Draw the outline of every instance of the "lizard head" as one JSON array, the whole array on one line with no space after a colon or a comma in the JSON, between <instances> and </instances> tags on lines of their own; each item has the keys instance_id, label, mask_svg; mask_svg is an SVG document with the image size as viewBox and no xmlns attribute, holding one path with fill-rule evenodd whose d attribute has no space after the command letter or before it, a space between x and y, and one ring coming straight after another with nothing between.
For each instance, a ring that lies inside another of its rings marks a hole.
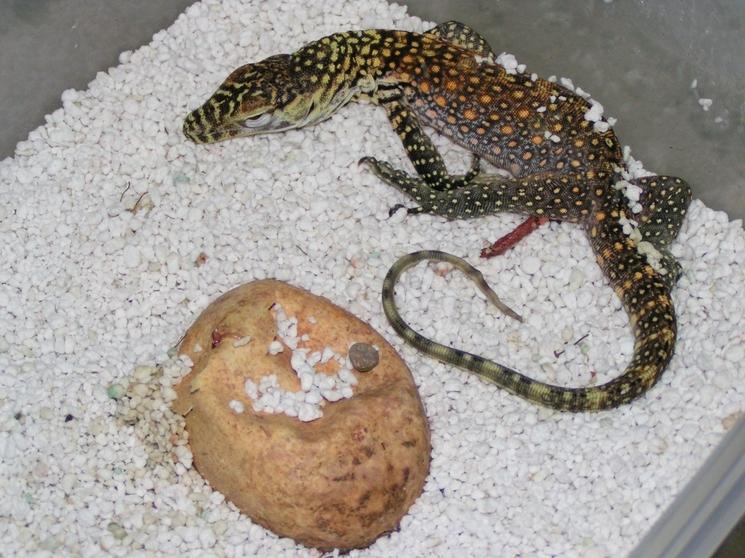
<instances>
[{"instance_id":1,"label":"lizard head","mask_svg":"<svg viewBox=\"0 0 745 558\"><path fill-rule=\"evenodd\" d=\"M308 70L302 56L309 56L304 50L292 55L276 55L259 62L245 65L233 71L208 100L200 107L189 114L184 121L183 132L188 138L197 143L212 143L228 139L287 130L304 126L325 119L360 89L343 86L335 89L325 86L317 70Z\"/></svg>"},{"instance_id":2,"label":"lizard head","mask_svg":"<svg viewBox=\"0 0 745 558\"><path fill-rule=\"evenodd\" d=\"M290 92L296 90L288 71L289 57L285 55L276 55L257 63L245 65L233 71L205 103L190 113L184 121L183 132L188 138L197 143L212 143L232 138L285 130L297 126L290 105L297 104L297 97L293 100Z\"/></svg>"}]
</instances>

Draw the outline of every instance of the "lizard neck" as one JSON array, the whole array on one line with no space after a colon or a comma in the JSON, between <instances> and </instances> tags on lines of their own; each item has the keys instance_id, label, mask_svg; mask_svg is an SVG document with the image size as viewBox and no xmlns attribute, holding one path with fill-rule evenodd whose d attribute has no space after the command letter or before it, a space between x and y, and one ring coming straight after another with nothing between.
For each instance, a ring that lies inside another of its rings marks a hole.
<instances>
[{"instance_id":1,"label":"lizard neck","mask_svg":"<svg viewBox=\"0 0 745 558\"><path fill-rule=\"evenodd\" d=\"M402 89L415 83L413 76L424 73L428 60L439 58L441 49L457 51L444 42L413 32L373 29L335 33L305 46L291 55L291 70L302 84L306 95L320 96L323 100L335 96L347 101L354 97L376 100L379 86L384 87L394 85ZM454 57L447 54L444 60Z\"/></svg>"},{"instance_id":2,"label":"lizard neck","mask_svg":"<svg viewBox=\"0 0 745 558\"><path fill-rule=\"evenodd\" d=\"M371 93L375 91L377 81L381 79L395 57L392 45L397 42L396 35L407 33L394 31L368 29L370 30L340 32L325 37L303 47L292 54L290 60L290 68L298 83L304 89L301 93L325 97L337 95L349 97L356 93Z\"/></svg>"}]
</instances>

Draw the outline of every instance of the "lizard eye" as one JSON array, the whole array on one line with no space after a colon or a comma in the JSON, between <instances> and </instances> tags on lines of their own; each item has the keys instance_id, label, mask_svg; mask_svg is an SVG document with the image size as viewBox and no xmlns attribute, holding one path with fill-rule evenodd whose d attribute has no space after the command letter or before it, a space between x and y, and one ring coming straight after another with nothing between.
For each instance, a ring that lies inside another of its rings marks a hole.
<instances>
[{"instance_id":1,"label":"lizard eye","mask_svg":"<svg viewBox=\"0 0 745 558\"><path fill-rule=\"evenodd\" d=\"M272 114L267 112L256 116L247 118L243 123L243 126L247 128L257 128L262 127L269 123L272 118Z\"/></svg>"}]
</instances>

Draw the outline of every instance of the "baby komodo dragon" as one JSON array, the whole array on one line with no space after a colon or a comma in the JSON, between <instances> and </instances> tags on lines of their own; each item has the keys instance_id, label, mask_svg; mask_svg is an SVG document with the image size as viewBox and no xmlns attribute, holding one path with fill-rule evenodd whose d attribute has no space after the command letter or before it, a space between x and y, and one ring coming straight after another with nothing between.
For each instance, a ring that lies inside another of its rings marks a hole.
<instances>
[{"instance_id":1,"label":"baby komodo dragon","mask_svg":"<svg viewBox=\"0 0 745 558\"><path fill-rule=\"evenodd\" d=\"M368 100L383 106L418 175L410 175L370 156L362 160L380 177L412 198L417 204L408 213L428 212L452 219L471 218L505 211L577 223L586 231L598 263L629 314L635 337L634 355L623 374L600 386L569 388L542 383L480 356L437 344L412 330L400 317L394 302L394 284L405 268L425 259L447 260L473 278L495 300L479 273L458 257L440 252L420 252L403 257L392 266L383 285L383 308L394 329L410 343L431 356L465 368L528 400L561 410L581 411L611 408L635 399L656 383L672 357L676 339L676 320L670 292L680 274L680 266L666 249L679 230L691 196L689 187L680 178L657 176L630 178L615 134L586 98L553 82L508 71L496 62L487 42L465 25L450 21L422 34L390 30L345 31L320 39L291 54L278 55L236 69L202 106L187 116L183 130L196 143L211 143L226 139L298 128L324 119L351 100ZM425 124L473 153L474 165L466 175L450 175L437 149L421 128ZM478 165L480 157L509 172L511 177L481 174Z\"/></svg>"}]
</instances>

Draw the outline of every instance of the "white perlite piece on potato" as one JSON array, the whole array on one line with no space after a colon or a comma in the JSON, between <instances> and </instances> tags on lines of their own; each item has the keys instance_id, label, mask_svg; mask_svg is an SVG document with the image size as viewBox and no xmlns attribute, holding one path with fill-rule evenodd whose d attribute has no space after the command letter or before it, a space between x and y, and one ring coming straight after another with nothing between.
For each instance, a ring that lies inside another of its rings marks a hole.
<instances>
[{"instance_id":1,"label":"white perlite piece on potato","mask_svg":"<svg viewBox=\"0 0 745 558\"><path fill-rule=\"evenodd\" d=\"M135 555L318 556L249 522L203 481L185 456L172 460L169 438L184 439L162 388L136 427L121 427L115 409L133 400L108 398L108 385L126 383L137 363L158 362L213 294L256 278L279 277L336 301L385 334L408 361L427 410L433 440L432 470L423 494L396 532L349 557L478 555L485 556L623 556L630 551L688 481L743 411L745 372L742 362L745 273L745 236L741 223L694 200L673 251L685 271L673 292L680 336L670 367L648 395L624 408L599 414L569 415L537 408L462 371L421 356L389 328L379 303L380 286L390 264L405 252L435 248L467 256L492 286L527 318L522 326L497 314L468 280L454 273L439 276L423 265L406 272L396 291L403 317L421 333L519 368L544 381L574 386L609 380L628 363L633 347L627 318L601 274L581 229L556 222L539 229L502 257L479 261L478 250L519 224L521 217L506 215L452 222L426 215L388 218L388 207L408 200L356 164L362 155L373 155L409 169L405 154L382 109L356 104L313 128L207 146L189 144L180 133L184 115L204 101L232 69L342 29L378 27L423 31L435 25L405 15L405 8L382 1L207 1L194 3L169 29L156 33L151 44L120 56L121 65L98 74L85 91L66 91L60 107L0 165L0 517L0 555ZM470 159L462 151L436 136L451 171L460 173ZM128 212L145 191L153 205L150 211ZM536 274L521 267L528 255L541 260ZM194 263L201 252L209 256L200 267ZM159 437L156 450L143 436Z\"/></svg>"},{"instance_id":2,"label":"white perlite piece on potato","mask_svg":"<svg viewBox=\"0 0 745 558\"><path fill-rule=\"evenodd\" d=\"M306 422L323 417L322 407L326 401L331 402L353 397L353 386L358 384L348 357L335 353L329 346L320 351L310 352L309 349L299 347L299 342L310 340L307 334L299 338L297 334L298 319L293 316L288 317L280 304L276 303L272 309L275 318L278 335L291 352L290 363L300 382L301 387L300 391L288 391L281 388L275 375L269 374L263 376L258 384L250 379L245 382L245 392L251 400L255 412L282 413ZM315 366L320 363L324 364L333 358L337 363L340 371L335 374L328 374L316 371ZM283 351L282 343L274 339L269 345L268 352L273 355Z\"/></svg>"},{"instance_id":3,"label":"white perlite piece on potato","mask_svg":"<svg viewBox=\"0 0 745 558\"><path fill-rule=\"evenodd\" d=\"M243 403L237 400L230 400L228 406L235 412L239 414L243 413L245 409Z\"/></svg>"},{"instance_id":4,"label":"white perlite piece on potato","mask_svg":"<svg viewBox=\"0 0 745 558\"><path fill-rule=\"evenodd\" d=\"M247 345L251 341L251 337L249 336L244 336L239 339L235 339L233 342L233 346L236 348L243 347Z\"/></svg>"}]
</instances>

